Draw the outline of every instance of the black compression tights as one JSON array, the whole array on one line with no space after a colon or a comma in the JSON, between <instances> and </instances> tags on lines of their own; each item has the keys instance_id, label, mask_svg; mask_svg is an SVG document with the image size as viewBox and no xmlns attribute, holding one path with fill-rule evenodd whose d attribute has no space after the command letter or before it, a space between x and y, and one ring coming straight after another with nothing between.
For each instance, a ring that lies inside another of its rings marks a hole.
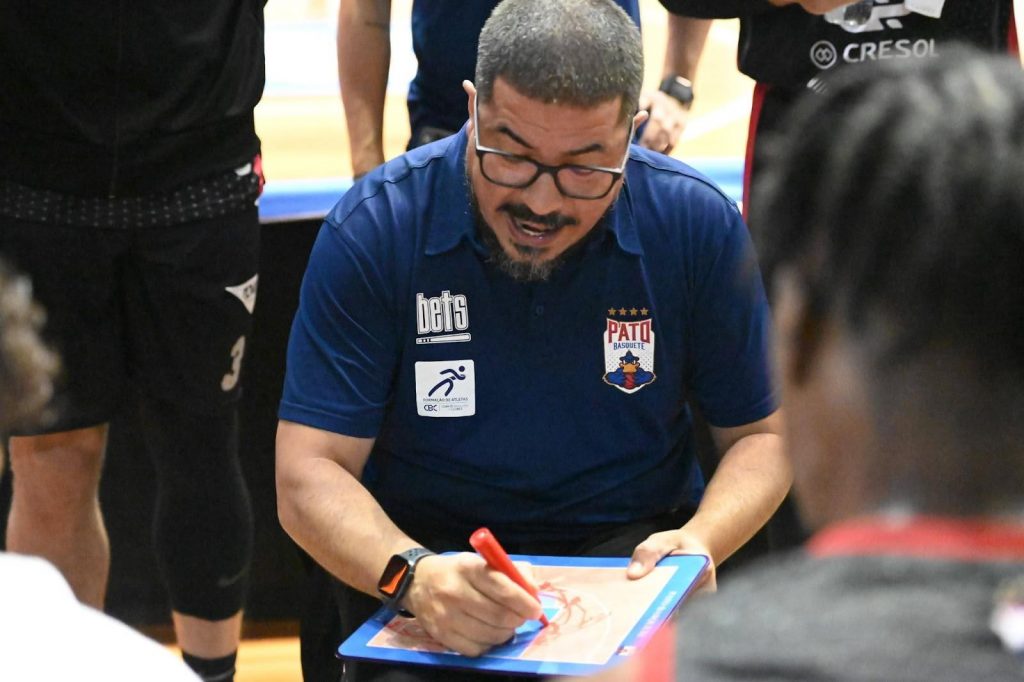
<instances>
[{"instance_id":1,"label":"black compression tights","mask_svg":"<svg viewBox=\"0 0 1024 682\"><path fill-rule=\"evenodd\" d=\"M248 490L240 468L238 453L238 415L234 407L207 414L187 412L166 403L143 401L141 420L146 443L157 472L157 495L154 518L154 543L159 567L174 611L208 620L220 620L230 617L242 608L246 593L253 542L253 519Z\"/></svg>"}]
</instances>

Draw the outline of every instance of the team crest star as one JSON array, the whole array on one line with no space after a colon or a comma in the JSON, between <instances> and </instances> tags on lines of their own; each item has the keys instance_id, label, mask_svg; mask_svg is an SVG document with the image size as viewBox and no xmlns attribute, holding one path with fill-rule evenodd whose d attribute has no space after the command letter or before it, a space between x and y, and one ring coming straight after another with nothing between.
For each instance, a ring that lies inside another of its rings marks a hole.
<instances>
[{"instance_id":1,"label":"team crest star","mask_svg":"<svg viewBox=\"0 0 1024 682\"><path fill-rule=\"evenodd\" d=\"M641 308L640 310L640 314L643 316L647 316L648 312L649 312L647 308Z\"/></svg>"},{"instance_id":2,"label":"team crest star","mask_svg":"<svg viewBox=\"0 0 1024 682\"><path fill-rule=\"evenodd\" d=\"M627 312L625 308L620 308L618 312L619 312L620 315L626 315Z\"/></svg>"},{"instance_id":3,"label":"team crest star","mask_svg":"<svg viewBox=\"0 0 1024 682\"><path fill-rule=\"evenodd\" d=\"M630 311L630 315L632 316L636 316L638 314L638 310L636 308L632 308Z\"/></svg>"},{"instance_id":4,"label":"team crest star","mask_svg":"<svg viewBox=\"0 0 1024 682\"><path fill-rule=\"evenodd\" d=\"M615 308L611 308L607 310L609 316L613 316L616 314L616 310Z\"/></svg>"}]
</instances>

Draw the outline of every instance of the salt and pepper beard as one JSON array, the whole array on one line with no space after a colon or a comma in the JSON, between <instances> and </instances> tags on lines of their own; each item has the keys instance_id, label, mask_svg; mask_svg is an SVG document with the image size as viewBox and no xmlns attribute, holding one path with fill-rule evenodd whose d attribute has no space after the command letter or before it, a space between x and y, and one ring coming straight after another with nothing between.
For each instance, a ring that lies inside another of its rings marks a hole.
<instances>
[{"instance_id":1,"label":"salt and pepper beard","mask_svg":"<svg viewBox=\"0 0 1024 682\"><path fill-rule=\"evenodd\" d=\"M563 265L566 261L578 253L593 239L607 228L608 217L615 202L614 200L588 233L556 257L548 259L542 259L535 257L542 253L542 249L516 244L512 245L525 259L520 261L507 254L494 229L484 218L468 175L467 167L466 183L478 235L488 251L487 262L494 264L499 270L516 281L525 282L538 282L547 281L553 272ZM576 220L559 214L538 222L561 223L563 230L578 225ZM497 210L512 214L530 210L523 205L505 203Z\"/></svg>"}]
</instances>

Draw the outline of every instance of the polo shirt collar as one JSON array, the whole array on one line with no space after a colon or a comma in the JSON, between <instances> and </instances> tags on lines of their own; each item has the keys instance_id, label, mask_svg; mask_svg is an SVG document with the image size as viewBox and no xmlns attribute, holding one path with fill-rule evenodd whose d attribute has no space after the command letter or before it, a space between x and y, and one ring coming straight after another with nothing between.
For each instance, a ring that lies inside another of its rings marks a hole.
<instances>
[{"instance_id":1,"label":"polo shirt collar","mask_svg":"<svg viewBox=\"0 0 1024 682\"><path fill-rule=\"evenodd\" d=\"M467 124L452 138L444 153L442 161L444 170L433 190L438 193L439 215L448 217L444 224L432 224L425 246L425 254L431 256L453 250L463 239L482 255L487 253L486 247L481 243L476 233L476 226L471 206L465 170L465 157L468 141ZM615 235L618 245L623 251L635 255L643 255L635 223L627 172L627 181L613 205L605 227Z\"/></svg>"},{"instance_id":2,"label":"polo shirt collar","mask_svg":"<svg viewBox=\"0 0 1024 682\"><path fill-rule=\"evenodd\" d=\"M644 252L638 236L636 221L636 212L633 205L633 199L629 181L629 170L635 163L632 158L627 164L626 179L620 192L613 206L607 222L608 228L616 237L619 247L627 253L638 256L642 256Z\"/></svg>"},{"instance_id":3,"label":"polo shirt collar","mask_svg":"<svg viewBox=\"0 0 1024 682\"><path fill-rule=\"evenodd\" d=\"M465 156L467 144L467 128L465 124L460 131L450 138L442 160L443 169L439 176L439 181L433 185L432 191L436 193L439 208L437 215L447 217L444 221L436 221L430 227L425 246L425 254L429 256L436 255L452 250L464 239L478 252L486 253L486 249L476 236L476 227L471 205L465 170Z\"/></svg>"}]
</instances>

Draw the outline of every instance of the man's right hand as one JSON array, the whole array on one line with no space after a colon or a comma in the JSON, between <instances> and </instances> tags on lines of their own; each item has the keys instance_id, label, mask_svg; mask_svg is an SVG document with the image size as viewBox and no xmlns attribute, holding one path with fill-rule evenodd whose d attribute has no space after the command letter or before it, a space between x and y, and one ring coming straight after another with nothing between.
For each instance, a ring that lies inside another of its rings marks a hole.
<instances>
[{"instance_id":1,"label":"man's right hand","mask_svg":"<svg viewBox=\"0 0 1024 682\"><path fill-rule=\"evenodd\" d=\"M480 556L469 552L455 555L436 555L423 558L417 563L415 575L403 604L434 639L453 650L464 655L476 657L496 645L508 641L525 621L539 618L543 610L537 600L506 576L490 568Z\"/></svg>"}]
</instances>

